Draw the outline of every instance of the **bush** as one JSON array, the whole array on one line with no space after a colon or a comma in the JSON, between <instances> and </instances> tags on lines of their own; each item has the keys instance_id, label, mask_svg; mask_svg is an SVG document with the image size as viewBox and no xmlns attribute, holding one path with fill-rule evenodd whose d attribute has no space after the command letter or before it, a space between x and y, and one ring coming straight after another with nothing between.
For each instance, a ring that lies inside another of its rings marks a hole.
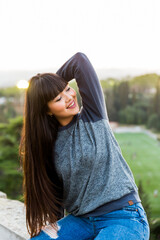
<instances>
[{"instance_id":1,"label":"bush","mask_svg":"<svg viewBox=\"0 0 160 240\"><path fill-rule=\"evenodd\" d=\"M155 219L153 222L152 222L150 230L151 230L151 240L154 239L152 240L159 239L160 239L160 218Z\"/></svg>"},{"instance_id":2,"label":"bush","mask_svg":"<svg viewBox=\"0 0 160 240\"><path fill-rule=\"evenodd\" d=\"M119 111L119 119L120 123L133 124L137 123L136 122L136 110L135 108L131 106L127 106L124 110Z\"/></svg>"},{"instance_id":3,"label":"bush","mask_svg":"<svg viewBox=\"0 0 160 240\"><path fill-rule=\"evenodd\" d=\"M18 117L10 120L9 123L0 125L0 130L2 130L0 136L0 190L7 193L8 197L10 198L19 199L19 196L23 195L22 194L22 172L20 169L20 165L18 153L20 137L23 121L22 117Z\"/></svg>"},{"instance_id":4,"label":"bush","mask_svg":"<svg viewBox=\"0 0 160 240\"><path fill-rule=\"evenodd\" d=\"M147 112L146 106L144 106L144 104L137 103L132 106L128 106L124 109L119 111L119 120L121 123L132 124L145 124L147 120L148 115Z\"/></svg>"},{"instance_id":5,"label":"bush","mask_svg":"<svg viewBox=\"0 0 160 240\"><path fill-rule=\"evenodd\" d=\"M7 173L5 174L1 173L1 177L0 180L1 178L0 187L1 191L5 192L9 198L18 199L19 196L22 196L23 193L22 188L22 173L17 170L16 172L16 170L9 173Z\"/></svg>"},{"instance_id":6,"label":"bush","mask_svg":"<svg viewBox=\"0 0 160 240\"><path fill-rule=\"evenodd\" d=\"M137 109L136 112L136 124L142 124L146 122L147 116L146 112L140 109Z\"/></svg>"},{"instance_id":7,"label":"bush","mask_svg":"<svg viewBox=\"0 0 160 240\"><path fill-rule=\"evenodd\" d=\"M157 129L155 130L160 130L160 117L155 113L156 114L152 114L149 118L147 123L147 127L150 128Z\"/></svg>"}]
</instances>

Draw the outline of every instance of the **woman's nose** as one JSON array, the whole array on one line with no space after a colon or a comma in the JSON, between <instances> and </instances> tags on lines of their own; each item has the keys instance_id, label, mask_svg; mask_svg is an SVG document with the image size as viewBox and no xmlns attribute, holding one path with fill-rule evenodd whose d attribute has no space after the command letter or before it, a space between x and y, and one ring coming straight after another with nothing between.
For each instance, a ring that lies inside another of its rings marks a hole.
<instances>
[{"instance_id":1,"label":"woman's nose","mask_svg":"<svg viewBox=\"0 0 160 240\"><path fill-rule=\"evenodd\" d=\"M73 98L70 94L66 94L66 102L68 102Z\"/></svg>"}]
</instances>

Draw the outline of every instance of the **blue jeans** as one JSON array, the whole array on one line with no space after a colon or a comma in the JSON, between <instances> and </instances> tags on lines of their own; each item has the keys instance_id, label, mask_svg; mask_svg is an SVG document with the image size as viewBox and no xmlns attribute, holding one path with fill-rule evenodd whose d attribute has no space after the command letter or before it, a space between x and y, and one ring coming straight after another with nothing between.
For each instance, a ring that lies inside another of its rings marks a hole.
<instances>
[{"instance_id":1,"label":"blue jeans","mask_svg":"<svg viewBox=\"0 0 160 240\"><path fill-rule=\"evenodd\" d=\"M149 238L150 232L146 214L143 207L141 203L136 203L136 204L129 206L123 208L97 217L89 217L85 218L83 217L76 217L71 214L59 220L58 223L59 229L57 233L58 236L53 237L51 233L52 229L49 229L49 231L42 230L40 234L32 239L35 240L48 240L52 239L63 240L111 240L148 240Z\"/></svg>"}]
</instances>

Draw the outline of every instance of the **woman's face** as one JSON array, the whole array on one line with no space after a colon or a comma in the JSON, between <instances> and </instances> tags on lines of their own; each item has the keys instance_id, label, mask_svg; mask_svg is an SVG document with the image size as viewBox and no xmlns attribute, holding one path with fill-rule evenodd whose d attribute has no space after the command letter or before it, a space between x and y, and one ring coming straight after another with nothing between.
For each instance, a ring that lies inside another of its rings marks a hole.
<instances>
[{"instance_id":1,"label":"woman's face","mask_svg":"<svg viewBox=\"0 0 160 240\"><path fill-rule=\"evenodd\" d=\"M77 100L76 91L67 84L67 85L63 91L58 94L55 98L47 103L48 107L50 111L47 113L50 115L54 115L59 122L61 126L64 126L68 124L79 111L79 108Z\"/></svg>"}]
</instances>

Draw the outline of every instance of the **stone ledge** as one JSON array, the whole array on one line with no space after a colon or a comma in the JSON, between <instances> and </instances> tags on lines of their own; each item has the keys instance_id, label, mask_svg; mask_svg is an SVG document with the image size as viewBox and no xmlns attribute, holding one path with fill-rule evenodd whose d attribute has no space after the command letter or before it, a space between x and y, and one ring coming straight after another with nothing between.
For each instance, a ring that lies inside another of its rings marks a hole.
<instances>
[{"instance_id":1,"label":"stone ledge","mask_svg":"<svg viewBox=\"0 0 160 240\"><path fill-rule=\"evenodd\" d=\"M6 193L0 192L0 198L5 198L6 200L7 196Z\"/></svg>"},{"instance_id":2,"label":"stone ledge","mask_svg":"<svg viewBox=\"0 0 160 240\"><path fill-rule=\"evenodd\" d=\"M25 212L25 208L23 203L19 201L15 200L12 200L0 197L0 237L2 233L3 235L3 240L22 240L29 239L30 237L27 231L26 225ZM5 195L1 193L1 195L3 195L4 196ZM4 234L6 234L5 236L4 238Z\"/></svg>"},{"instance_id":3,"label":"stone ledge","mask_svg":"<svg viewBox=\"0 0 160 240\"><path fill-rule=\"evenodd\" d=\"M9 230L9 229L5 227L0 224L0 239L3 240L25 240L27 239L20 237L22 236L19 236L15 233L14 232Z\"/></svg>"}]
</instances>

